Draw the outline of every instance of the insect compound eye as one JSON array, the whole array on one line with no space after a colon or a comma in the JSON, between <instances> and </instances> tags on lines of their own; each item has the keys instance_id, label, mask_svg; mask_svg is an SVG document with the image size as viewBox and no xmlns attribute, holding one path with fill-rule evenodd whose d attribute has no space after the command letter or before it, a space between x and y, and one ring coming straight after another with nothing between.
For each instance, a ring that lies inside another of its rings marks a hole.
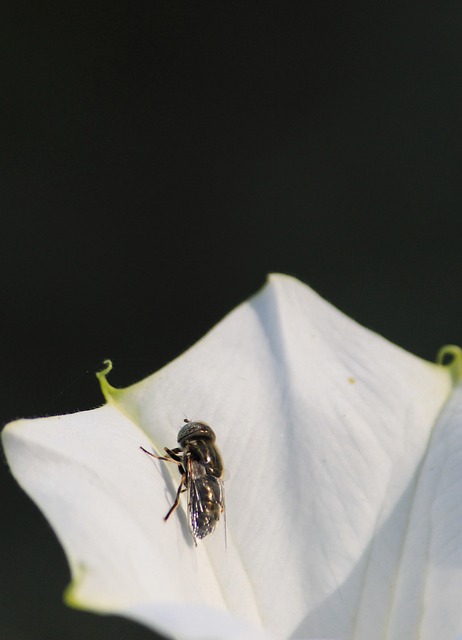
<instances>
[{"instance_id":1,"label":"insect compound eye","mask_svg":"<svg viewBox=\"0 0 462 640\"><path fill-rule=\"evenodd\" d=\"M177 440L180 445L184 445L188 440L193 439L198 437L208 439L215 442L216 437L214 432L211 427L204 423L200 422L188 422L185 426L181 428L178 434Z\"/></svg>"}]
</instances>

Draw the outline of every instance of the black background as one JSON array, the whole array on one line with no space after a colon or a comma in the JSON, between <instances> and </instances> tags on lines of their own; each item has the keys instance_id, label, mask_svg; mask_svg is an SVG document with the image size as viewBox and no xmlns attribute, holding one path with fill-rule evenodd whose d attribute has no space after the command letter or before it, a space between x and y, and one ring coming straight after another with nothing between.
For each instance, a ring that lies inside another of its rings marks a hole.
<instances>
[{"instance_id":1,"label":"black background","mask_svg":"<svg viewBox=\"0 0 462 640\"><path fill-rule=\"evenodd\" d=\"M458 2L408 3L156 2L133 3L19 3L1 19L2 76L1 119L1 395L2 421L97 407L103 401L93 373L107 356L116 363L110 382L123 387L153 372L191 345L232 308L261 287L268 271L294 274L355 319L416 354L431 360L442 343L462 343L461 246L462 5ZM4 640L106 638L113 640L153 638L151 633L127 621L71 611L61 604L61 592L69 577L64 556L45 520L15 484L4 464L1 470L0 635Z\"/></svg>"}]
</instances>

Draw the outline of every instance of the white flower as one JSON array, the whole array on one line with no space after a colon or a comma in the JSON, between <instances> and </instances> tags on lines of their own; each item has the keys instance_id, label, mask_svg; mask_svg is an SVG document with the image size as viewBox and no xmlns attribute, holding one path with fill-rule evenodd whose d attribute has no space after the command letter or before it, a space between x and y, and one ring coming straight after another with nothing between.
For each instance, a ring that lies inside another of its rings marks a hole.
<instances>
[{"instance_id":1,"label":"white flower","mask_svg":"<svg viewBox=\"0 0 462 640\"><path fill-rule=\"evenodd\" d=\"M46 514L67 554L73 577L66 599L73 606L125 615L176 638L327 638L359 640L454 640L462 631L462 392L456 381L459 352L452 369L422 361L355 323L293 278L274 274L261 292L237 308L190 350L154 375L126 389L114 389L100 376L107 403L99 409L70 415L10 423L2 433L7 460L17 481ZM176 437L185 416L212 425L226 466L227 548L222 520L214 533L195 547L187 525L186 500L165 524L163 518L174 498L180 478L177 466L152 459L140 450L140 446L159 452L177 446Z\"/></svg>"}]
</instances>

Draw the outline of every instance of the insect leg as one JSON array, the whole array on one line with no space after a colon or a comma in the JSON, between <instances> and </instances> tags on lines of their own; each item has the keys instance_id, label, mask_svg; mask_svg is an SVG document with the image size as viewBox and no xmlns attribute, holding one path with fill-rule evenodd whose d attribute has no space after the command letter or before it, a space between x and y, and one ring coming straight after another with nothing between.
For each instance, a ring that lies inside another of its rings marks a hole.
<instances>
[{"instance_id":1,"label":"insect leg","mask_svg":"<svg viewBox=\"0 0 462 640\"><path fill-rule=\"evenodd\" d=\"M165 521L167 521L171 514L175 511L178 506L180 502L180 494L182 493L184 484L185 484L186 479L186 475L184 474L183 473L180 484L178 488L175 500L172 506L164 518Z\"/></svg>"},{"instance_id":2,"label":"insect leg","mask_svg":"<svg viewBox=\"0 0 462 640\"><path fill-rule=\"evenodd\" d=\"M176 460L171 457L159 456L145 449L144 447L140 446L140 449L146 453L148 455L154 458L164 461L171 462L175 462L176 464L180 464L180 461Z\"/></svg>"},{"instance_id":3,"label":"insect leg","mask_svg":"<svg viewBox=\"0 0 462 640\"><path fill-rule=\"evenodd\" d=\"M164 447L164 449L170 458L178 463L178 464L182 462L182 458L178 455L176 455L182 451L182 450L178 448L172 450L168 449L170 448Z\"/></svg>"}]
</instances>

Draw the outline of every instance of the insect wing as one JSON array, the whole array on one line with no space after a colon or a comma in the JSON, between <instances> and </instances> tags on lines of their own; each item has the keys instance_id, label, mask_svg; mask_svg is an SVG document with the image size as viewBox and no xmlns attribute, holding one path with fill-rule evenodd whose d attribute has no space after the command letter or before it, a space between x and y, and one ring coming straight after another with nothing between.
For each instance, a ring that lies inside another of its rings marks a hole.
<instances>
[{"instance_id":1,"label":"insect wing","mask_svg":"<svg viewBox=\"0 0 462 640\"><path fill-rule=\"evenodd\" d=\"M224 501L223 484L221 479L213 475L207 474L204 465L197 461L189 458L187 463L188 507L188 514L191 531L195 541L203 538L212 532L216 526L224 509Z\"/></svg>"}]
</instances>

